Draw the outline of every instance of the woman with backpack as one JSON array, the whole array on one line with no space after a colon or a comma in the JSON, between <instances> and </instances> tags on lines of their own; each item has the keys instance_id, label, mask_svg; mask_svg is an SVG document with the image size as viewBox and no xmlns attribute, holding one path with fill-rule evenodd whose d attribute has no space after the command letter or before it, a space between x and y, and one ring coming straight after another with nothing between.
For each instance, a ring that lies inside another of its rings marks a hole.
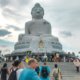
<instances>
[{"instance_id":1,"label":"woman with backpack","mask_svg":"<svg viewBox=\"0 0 80 80\"><path fill-rule=\"evenodd\" d=\"M20 75L23 70L23 65L21 61L19 60L15 60L12 65L14 66L11 68L11 70L8 80L19 80Z\"/></svg>"},{"instance_id":2,"label":"woman with backpack","mask_svg":"<svg viewBox=\"0 0 80 80\"><path fill-rule=\"evenodd\" d=\"M43 66L40 67L40 79L43 80L50 80L50 75L49 77L50 73L50 69L46 62L44 62Z\"/></svg>"},{"instance_id":3,"label":"woman with backpack","mask_svg":"<svg viewBox=\"0 0 80 80\"><path fill-rule=\"evenodd\" d=\"M56 65L55 63L54 68L52 71L52 78L53 76L52 80L61 80L62 79L62 75L60 69L59 70L57 63Z\"/></svg>"}]
</instances>

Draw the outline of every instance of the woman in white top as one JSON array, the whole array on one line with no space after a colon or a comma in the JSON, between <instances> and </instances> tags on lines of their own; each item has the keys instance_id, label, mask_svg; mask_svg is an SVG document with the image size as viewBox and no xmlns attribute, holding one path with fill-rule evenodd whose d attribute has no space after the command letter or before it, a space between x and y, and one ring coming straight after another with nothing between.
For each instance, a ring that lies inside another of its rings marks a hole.
<instances>
[{"instance_id":1,"label":"woman in white top","mask_svg":"<svg viewBox=\"0 0 80 80\"><path fill-rule=\"evenodd\" d=\"M25 67L22 61L18 66L17 75L17 80L19 80L20 75L23 70Z\"/></svg>"}]
</instances>

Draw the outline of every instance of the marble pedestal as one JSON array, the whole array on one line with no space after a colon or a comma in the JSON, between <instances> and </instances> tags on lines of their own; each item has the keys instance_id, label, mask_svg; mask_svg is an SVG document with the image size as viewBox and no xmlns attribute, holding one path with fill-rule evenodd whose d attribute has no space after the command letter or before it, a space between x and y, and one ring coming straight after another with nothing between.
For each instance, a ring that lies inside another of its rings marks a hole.
<instances>
[{"instance_id":1,"label":"marble pedestal","mask_svg":"<svg viewBox=\"0 0 80 80\"><path fill-rule=\"evenodd\" d=\"M50 53L62 52L62 46L58 39L58 38L48 34L44 34L46 35L35 35L37 36L29 35L25 36L27 35L23 35L23 37L21 40L19 36L18 42L15 44L14 50L15 49L13 52L14 53L21 53L29 51L31 51L31 52L36 54L41 53L48 53L52 54Z\"/></svg>"}]
</instances>

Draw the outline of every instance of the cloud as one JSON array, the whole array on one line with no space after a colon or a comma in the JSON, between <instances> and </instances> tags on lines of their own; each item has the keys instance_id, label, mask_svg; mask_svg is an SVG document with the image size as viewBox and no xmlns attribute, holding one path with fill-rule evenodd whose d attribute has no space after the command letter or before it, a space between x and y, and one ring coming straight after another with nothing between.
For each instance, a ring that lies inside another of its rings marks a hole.
<instances>
[{"instance_id":1,"label":"cloud","mask_svg":"<svg viewBox=\"0 0 80 80\"><path fill-rule=\"evenodd\" d=\"M7 35L12 33L4 29L0 29L0 36L3 37L1 36L6 36Z\"/></svg>"},{"instance_id":2,"label":"cloud","mask_svg":"<svg viewBox=\"0 0 80 80\"><path fill-rule=\"evenodd\" d=\"M18 15L15 11L8 8L4 8L3 11L5 13L14 15L18 16Z\"/></svg>"},{"instance_id":3,"label":"cloud","mask_svg":"<svg viewBox=\"0 0 80 80\"><path fill-rule=\"evenodd\" d=\"M22 5L26 5L32 0L18 0L22 7Z\"/></svg>"},{"instance_id":4,"label":"cloud","mask_svg":"<svg viewBox=\"0 0 80 80\"><path fill-rule=\"evenodd\" d=\"M16 9L16 8L20 8L26 6L28 4L30 4L28 3L32 1L30 0L0 0L0 3L1 7L5 8L6 6L10 6Z\"/></svg>"},{"instance_id":5,"label":"cloud","mask_svg":"<svg viewBox=\"0 0 80 80\"><path fill-rule=\"evenodd\" d=\"M0 0L0 6L3 7L4 7L9 4L9 0Z\"/></svg>"},{"instance_id":6,"label":"cloud","mask_svg":"<svg viewBox=\"0 0 80 80\"><path fill-rule=\"evenodd\" d=\"M19 24L21 23L30 17L29 13L26 14L25 12L27 11L20 11L20 12L16 10L8 8L4 8L2 12L2 17L3 15L5 19L10 20L10 19L15 22Z\"/></svg>"},{"instance_id":7,"label":"cloud","mask_svg":"<svg viewBox=\"0 0 80 80\"><path fill-rule=\"evenodd\" d=\"M62 37L72 37L73 35L71 32L67 31L63 31L59 32L59 35Z\"/></svg>"},{"instance_id":8,"label":"cloud","mask_svg":"<svg viewBox=\"0 0 80 80\"><path fill-rule=\"evenodd\" d=\"M45 17L49 20L50 20L53 26L53 28L56 27L62 29L72 30L72 28L74 32L75 30L75 29L79 31L80 27L79 24L80 26L80 7L79 9L80 5L80 0L75 0L77 1L73 0L51 0L51 1L50 5L48 2L47 4L43 3L43 4L45 8Z\"/></svg>"},{"instance_id":9,"label":"cloud","mask_svg":"<svg viewBox=\"0 0 80 80\"><path fill-rule=\"evenodd\" d=\"M22 17L23 19L23 16L18 13L14 10L8 8L4 8L2 14L4 17L9 18L16 19L17 20L21 20Z\"/></svg>"},{"instance_id":10,"label":"cloud","mask_svg":"<svg viewBox=\"0 0 80 80\"><path fill-rule=\"evenodd\" d=\"M3 27L1 26L0 26L1 29Z\"/></svg>"},{"instance_id":11,"label":"cloud","mask_svg":"<svg viewBox=\"0 0 80 80\"><path fill-rule=\"evenodd\" d=\"M2 46L6 45L4 46L10 46L11 45L12 46L16 43L12 42L6 40L0 39L0 45Z\"/></svg>"},{"instance_id":12,"label":"cloud","mask_svg":"<svg viewBox=\"0 0 80 80\"><path fill-rule=\"evenodd\" d=\"M9 25L5 28L10 29L11 28L15 30L15 31L19 31L24 30L19 28L19 27L13 25Z\"/></svg>"},{"instance_id":13,"label":"cloud","mask_svg":"<svg viewBox=\"0 0 80 80\"><path fill-rule=\"evenodd\" d=\"M18 40L18 35L20 35L16 32L15 32L10 35L8 35L3 38L0 39L6 40L12 42L17 42Z\"/></svg>"}]
</instances>

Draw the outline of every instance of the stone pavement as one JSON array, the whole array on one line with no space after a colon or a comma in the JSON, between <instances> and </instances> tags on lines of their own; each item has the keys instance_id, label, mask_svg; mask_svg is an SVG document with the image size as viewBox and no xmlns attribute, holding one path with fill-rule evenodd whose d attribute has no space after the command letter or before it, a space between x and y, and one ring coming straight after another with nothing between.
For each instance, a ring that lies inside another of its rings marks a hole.
<instances>
[{"instance_id":1,"label":"stone pavement","mask_svg":"<svg viewBox=\"0 0 80 80\"><path fill-rule=\"evenodd\" d=\"M62 62L58 63L58 64L62 72L63 79L61 80L80 80L80 72L78 73L76 72L74 64L70 62L67 62L63 63L65 62ZM51 68L51 71L55 63L51 62L48 62L48 64ZM42 65L42 62L38 63L41 65ZM8 63L8 65L9 67L11 63ZM0 62L0 66L1 68L1 64Z\"/></svg>"}]
</instances>

